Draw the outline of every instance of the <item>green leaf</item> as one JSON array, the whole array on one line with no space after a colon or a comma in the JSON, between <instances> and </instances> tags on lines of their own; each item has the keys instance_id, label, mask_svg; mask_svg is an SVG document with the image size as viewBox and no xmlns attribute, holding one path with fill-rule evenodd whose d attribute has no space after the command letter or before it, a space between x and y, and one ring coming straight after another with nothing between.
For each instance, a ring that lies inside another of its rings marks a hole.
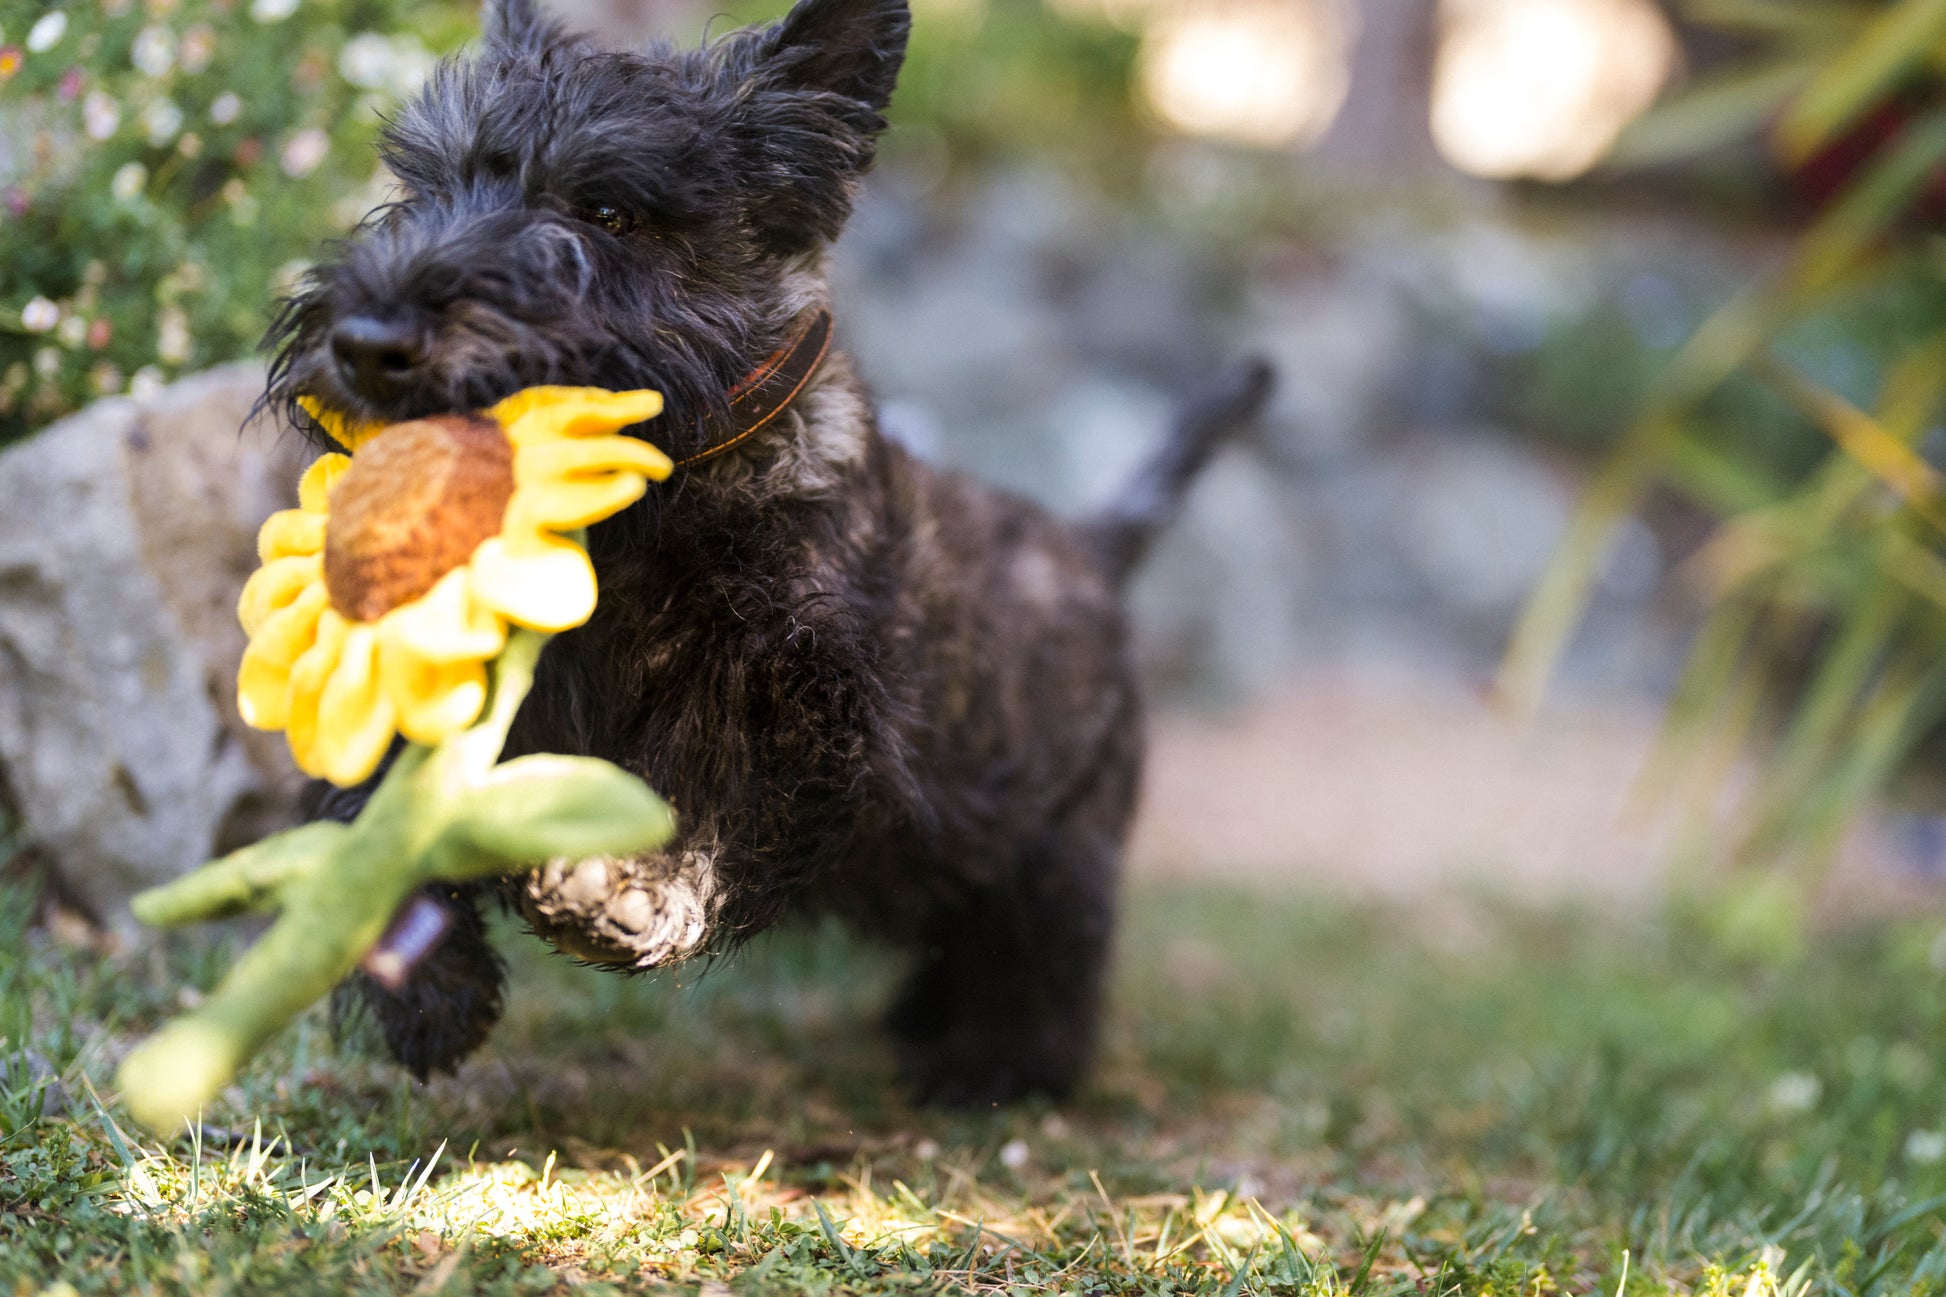
<instances>
[{"instance_id":1,"label":"green leaf","mask_svg":"<svg viewBox=\"0 0 1946 1297\"><path fill-rule=\"evenodd\" d=\"M1819 64L1815 58L1795 54L1787 59L1750 68L1740 68L1692 85L1653 107L1628 127L1605 159L1607 166L1628 168L1650 166L1690 157L1752 137L1764 129L1789 100L1811 81Z\"/></svg>"},{"instance_id":2,"label":"green leaf","mask_svg":"<svg viewBox=\"0 0 1946 1297\"><path fill-rule=\"evenodd\" d=\"M1879 5L1853 0L1841 3L1834 0L1690 0L1681 6L1682 17L1700 25L1748 35L1765 35L1802 42L1850 38L1881 10Z\"/></svg>"},{"instance_id":3,"label":"green leaf","mask_svg":"<svg viewBox=\"0 0 1946 1297\"><path fill-rule=\"evenodd\" d=\"M1670 483L1717 516L1727 516L1770 505L1788 493L1788 487L1771 466L1738 458L1719 445L1713 444L1702 427L1689 426L1671 442L1666 463Z\"/></svg>"},{"instance_id":4,"label":"green leaf","mask_svg":"<svg viewBox=\"0 0 1946 1297\"><path fill-rule=\"evenodd\" d=\"M1703 324L1678 353L1642 412L1586 491L1567 532L1517 621L1495 685L1499 701L1520 713L1531 713L1538 705L1553 670L1585 608L1596 569L1615 526L1636 507L1662 470L1672 447L1681 436L1688 411L1747 360L1769 335L1797 314L1797 299L1785 288L1772 286L1740 294Z\"/></svg>"},{"instance_id":5,"label":"green leaf","mask_svg":"<svg viewBox=\"0 0 1946 1297\"><path fill-rule=\"evenodd\" d=\"M1867 585L1850 596L1850 606L1841 613L1835 641L1823 652L1781 746L1768 767L1762 808L1756 817L1759 822L1774 820L1811 793L1841 746L1838 739L1857 712L1910 605L1910 594L1875 565L1866 576Z\"/></svg>"},{"instance_id":6,"label":"green leaf","mask_svg":"<svg viewBox=\"0 0 1946 1297\"><path fill-rule=\"evenodd\" d=\"M1933 55L1946 37L1946 0L1899 0L1874 19L1863 32L1825 68L1792 106L1778 128L1778 141L1789 157L1804 159L1835 137Z\"/></svg>"},{"instance_id":7,"label":"green leaf","mask_svg":"<svg viewBox=\"0 0 1946 1297\"><path fill-rule=\"evenodd\" d=\"M1813 864L1829 859L1866 800L1884 785L1917 742L1939 721L1946 699L1946 683L1938 679L1929 656L1924 660L1903 662L1885 672L1883 679L1848 719L1845 733L1833 746L1830 760L1802 799L1787 804L1774 825L1763 826L1766 835L1751 844L1751 854L1792 845Z\"/></svg>"},{"instance_id":8,"label":"green leaf","mask_svg":"<svg viewBox=\"0 0 1946 1297\"><path fill-rule=\"evenodd\" d=\"M1847 457L1899 497L1912 512L1946 535L1946 509L1939 504L1941 479L1932 467L1900 437L1835 393L1807 379L1795 369L1766 356L1760 360L1758 370L1834 441Z\"/></svg>"},{"instance_id":9,"label":"green leaf","mask_svg":"<svg viewBox=\"0 0 1946 1297\"><path fill-rule=\"evenodd\" d=\"M502 873L510 866L538 863L555 857L624 856L650 851L672 838L676 825L674 812L639 779L602 760L579 757L532 755L501 764L463 797L452 832L469 852L481 856L475 872Z\"/></svg>"},{"instance_id":10,"label":"green leaf","mask_svg":"<svg viewBox=\"0 0 1946 1297\"><path fill-rule=\"evenodd\" d=\"M1822 215L1804 235L1794 259L1793 280L1805 293L1831 292L1908 209L1919 192L1937 179L1939 166L1946 157L1946 111L1934 111L1913 120L1891 146L1878 153L1861 175L1852 181L1843 198Z\"/></svg>"}]
</instances>

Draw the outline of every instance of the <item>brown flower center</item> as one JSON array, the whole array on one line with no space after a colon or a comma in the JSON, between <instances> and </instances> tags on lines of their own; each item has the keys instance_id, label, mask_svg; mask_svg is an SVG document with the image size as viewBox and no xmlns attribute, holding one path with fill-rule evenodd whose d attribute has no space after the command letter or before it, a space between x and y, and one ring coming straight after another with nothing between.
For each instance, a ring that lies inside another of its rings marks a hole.
<instances>
[{"instance_id":1,"label":"brown flower center","mask_svg":"<svg viewBox=\"0 0 1946 1297\"><path fill-rule=\"evenodd\" d=\"M442 576L468 561L478 544L497 533L514 488L513 447L498 424L482 417L446 415L394 425L363 444L332 491L324 557L325 580L332 606L349 619L368 623L429 591Z\"/></svg>"}]
</instances>

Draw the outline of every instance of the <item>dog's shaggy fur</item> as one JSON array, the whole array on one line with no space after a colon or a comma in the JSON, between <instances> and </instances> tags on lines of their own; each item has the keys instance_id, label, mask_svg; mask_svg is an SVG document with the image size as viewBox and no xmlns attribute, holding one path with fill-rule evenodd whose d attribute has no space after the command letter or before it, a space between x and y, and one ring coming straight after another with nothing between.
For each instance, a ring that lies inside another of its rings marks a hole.
<instances>
[{"instance_id":1,"label":"dog's shaggy fur","mask_svg":"<svg viewBox=\"0 0 1946 1297\"><path fill-rule=\"evenodd\" d=\"M579 960L634 971L725 949L792 912L828 909L909 947L917 964L890 1017L909 1076L926 1097L979 1104L1073 1086L1092 1046L1115 908L1117 864L1137 782L1141 733L1117 587L1219 437L1260 399L1266 375L1248 372L1192 418L1117 509L1088 526L1061 525L1026 503L920 464L884 438L849 360L835 352L787 414L731 453L684 470L589 536L603 591L593 620L551 643L509 749L597 754L640 774L679 811L680 841L647 859L560 861L506 887L536 932ZM531 383L660 389L667 413L639 431L680 459L699 450L727 389L827 299L823 260L872 156L908 36L906 0L804 0L778 25L729 34L697 51L600 52L513 0L494 10L478 57L445 64L385 132L384 157L405 187L286 306L269 399L289 405L303 392L360 417L389 420L481 406ZM482 1039L500 1009L500 972L468 893L442 894L460 922L400 993L363 985L395 1055L418 1074L451 1067ZM354 815L365 793L324 791L319 814Z\"/></svg>"}]
</instances>

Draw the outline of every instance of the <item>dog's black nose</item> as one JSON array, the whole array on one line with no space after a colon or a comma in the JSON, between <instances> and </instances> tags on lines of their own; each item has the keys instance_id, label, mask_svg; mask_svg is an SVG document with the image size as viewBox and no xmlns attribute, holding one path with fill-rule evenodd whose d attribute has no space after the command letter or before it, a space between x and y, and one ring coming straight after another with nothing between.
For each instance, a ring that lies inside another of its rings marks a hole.
<instances>
[{"instance_id":1,"label":"dog's black nose","mask_svg":"<svg viewBox=\"0 0 1946 1297\"><path fill-rule=\"evenodd\" d=\"M331 349L343 383L368 400L380 402L398 397L410 385L426 355L422 331L410 320L369 315L354 315L337 322L330 335Z\"/></svg>"}]
</instances>

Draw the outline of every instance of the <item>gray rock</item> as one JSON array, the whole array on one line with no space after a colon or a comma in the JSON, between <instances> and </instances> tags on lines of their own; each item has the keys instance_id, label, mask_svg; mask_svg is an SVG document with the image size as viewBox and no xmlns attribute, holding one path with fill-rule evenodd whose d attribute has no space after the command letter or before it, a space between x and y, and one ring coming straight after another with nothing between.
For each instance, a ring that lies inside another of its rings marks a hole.
<instances>
[{"instance_id":1,"label":"gray rock","mask_svg":"<svg viewBox=\"0 0 1946 1297\"><path fill-rule=\"evenodd\" d=\"M1403 564L1423 582L1427 597L1463 615L1483 615L1502 622L1516 611L1536 583L1565 532L1574 506L1574 486L1509 438L1486 430L1443 430L1407 441L1390 455L1386 467L1393 488L1388 520Z\"/></svg>"},{"instance_id":2,"label":"gray rock","mask_svg":"<svg viewBox=\"0 0 1946 1297\"><path fill-rule=\"evenodd\" d=\"M1370 453L1367 441L1373 420L1384 412L1386 391L1398 381L1399 356L1406 348L1411 323L1398 295L1376 276L1349 273L1297 277L1257 289L1250 304L1249 346L1271 358L1281 376L1267 420L1270 432L1297 463L1308 465Z\"/></svg>"},{"instance_id":3,"label":"gray rock","mask_svg":"<svg viewBox=\"0 0 1946 1297\"><path fill-rule=\"evenodd\" d=\"M0 454L0 780L31 844L49 857L62 890L99 920L127 929L127 899L137 890L175 877L218 852L247 842L286 819L299 781L278 737L243 728L234 707L235 671L245 642L234 613L238 590L255 565L254 533L268 513L293 503L303 448L267 427L241 429L264 380L258 367L239 364L188 379L145 401L107 399Z\"/></svg>"},{"instance_id":4,"label":"gray rock","mask_svg":"<svg viewBox=\"0 0 1946 1297\"><path fill-rule=\"evenodd\" d=\"M68 1094L54 1067L42 1054L31 1049L22 1048L6 1051L0 1047L0 1091L6 1092L6 1097L19 1104L32 1104L37 1091L39 1116L46 1117L58 1116L68 1109Z\"/></svg>"}]
</instances>

